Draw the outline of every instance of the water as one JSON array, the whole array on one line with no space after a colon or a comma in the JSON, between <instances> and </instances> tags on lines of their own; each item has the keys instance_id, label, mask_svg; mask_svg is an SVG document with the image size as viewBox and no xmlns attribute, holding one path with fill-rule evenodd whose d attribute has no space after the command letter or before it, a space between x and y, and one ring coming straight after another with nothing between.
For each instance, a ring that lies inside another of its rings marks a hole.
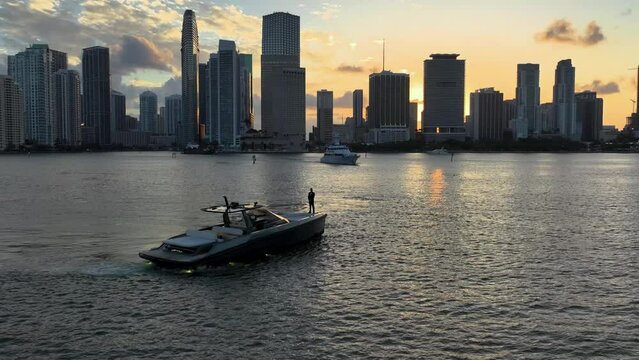
<instances>
[{"instance_id":1,"label":"water","mask_svg":"<svg viewBox=\"0 0 639 360\"><path fill-rule=\"evenodd\" d=\"M639 156L610 154L534 155L518 154L457 154L454 159L420 154L390 155L370 154L356 167L337 167L318 163L320 155L258 155L254 166L250 155L172 157L170 152L0 156L0 332L1 358L323 358L528 358L639 358L639 209ZM320 242L253 264L236 264L189 274L157 270L137 257L137 251L158 244L163 238L206 223L210 216L197 209L222 201L222 194L237 200L266 202L283 210L304 209L307 191L313 186L318 210L329 214L325 236Z\"/></svg>"}]
</instances>

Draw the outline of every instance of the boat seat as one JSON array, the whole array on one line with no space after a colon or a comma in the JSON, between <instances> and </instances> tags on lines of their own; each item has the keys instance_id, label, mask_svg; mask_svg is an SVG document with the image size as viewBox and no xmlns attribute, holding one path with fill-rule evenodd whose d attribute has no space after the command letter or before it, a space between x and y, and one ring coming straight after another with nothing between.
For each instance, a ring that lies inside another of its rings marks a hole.
<instances>
[{"instance_id":1,"label":"boat seat","mask_svg":"<svg viewBox=\"0 0 639 360\"><path fill-rule=\"evenodd\" d=\"M244 233L242 229L236 228L217 226L216 226L212 228L212 232L218 233L217 234L217 236L223 239L228 240L243 235Z\"/></svg>"},{"instance_id":2,"label":"boat seat","mask_svg":"<svg viewBox=\"0 0 639 360\"><path fill-rule=\"evenodd\" d=\"M190 237L205 239L212 240L216 240L219 234L215 231L203 230L187 230L186 235Z\"/></svg>"}]
</instances>

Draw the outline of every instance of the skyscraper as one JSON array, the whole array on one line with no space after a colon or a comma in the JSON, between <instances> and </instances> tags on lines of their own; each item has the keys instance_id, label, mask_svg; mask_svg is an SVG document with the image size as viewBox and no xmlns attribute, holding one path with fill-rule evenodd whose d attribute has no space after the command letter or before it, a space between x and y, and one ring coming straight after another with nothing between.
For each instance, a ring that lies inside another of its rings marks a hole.
<instances>
[{"instance_id":1,"label":"skyscraper","mask_svg":"<svg viewBox=\"0 0 639 360\"><path fill-rule=\"evenodd\" d=\"M24 134L23 130L24 124L24 98L20 87L11 76L4 75L0 75L0 151L9 150L13 150L23 143L24 139Z\"/></svg>"},{"instance_id":2,"label":"skyscraper","mask_svg":"<svg viewBox=\"0 0 639 360\"><path fill-rule=\"evenodd\" d=\"M363 125L363 89L357 89L353 91L353 118L355 121L355 127L359 127Z\"/></svg>"},{"instance_id":3,"label":"skyscraper","mask_svg":"<svg viewBox=\"0 0 639 360\"><path fill-rule=\"evenodd\" d=\"M529 135L539 135L541 132L541 126L539 108L540 103L539 64L517 64L517 83L516 96L518 112L517 114L521 124L527 127L527 131Z\"/></svg>"},{"instance_id":4,"label":"skyscraper","mask_svg":"<svg viewBox=\"0 0 639 360\"><path fill-rule=\"evenodd\" d=\"M158 135L166 136L170 135L168 133L168 129L166 115L166 107L162 105L159 109L158 124Z\"/></svg>"},{"instance_id":5,"label":"skyscraper","mask_svg":"<svg viewBox=\"0 0 639 360\"><path fill-rule=\"evenodd\" d=\"M182 96L178 94L174 94L165 98L165 118L167 129L168 135L176 135L176 126L180 123L182 114Z\"/></svg>"},{"instance_id":6,"label":"skyscraper","mask_svg":"<svg viewBox=\"0 0 639 360\"><path fill-rule=\"evenodd\" d=\"M572 65L571 60L567 59L559 62L556 69L555 76L555 84L553 90L553 100L555 115L555 119L559 132L562 137L576 141L580 140L580 136L577 128L576 119L575 86L575 69Z\"/></svg>"},{"instance_id":7,"label":"skyscraper","mask_svg":"<svg viewBox=\"0 0 639 360\"><path fill-rule=\"evenodd\" d=\"M504 115L503 94L493 88L485 88L476 91L470 95L470 122L473 128L472 134L474 140L500 141L503 137L504 125L503 117Z\"/></svg>"},{"instance_id":8,"label":"skyscraper","mask_svg":"<svg viewBox=\"0 0 639 360\"><path fill-rule=\"evenodd\" d=\"M252 88L252 56L248 54L239 54L235 42L226 40L220 40L217 53L211 54L207 67L208 71L207 81L208 107L208 119L207 123L210 130L210 141L228 147L239 147L241 137L252 127L253 117Z\"/></svg>"},{"instance_id":9,"label":"skyscraper","mask_svg":"<svg viewBox=\"0 0 639 360\"><path fill-rule=\"evenodd\" d=\"M370 140L376 143L394 142L405 141L409 140L409 133L408 129L409 121L409 99L410 79L408 74L402 73L395 73L385 70L379 73L374 73L369 75L369 101L368 118Z\"/></svg>"},{"instance_id":10,"label":"skyscraper","mask_svg":"<svg viewBox=\"0 0 639 360\"><path fill-rule=\"evenodd\" d=\"M204 137L210 136L210 130L208 124L208 69L208 65L205 63L200 63L198 69L198 104L199 108L198 117L200 124L204 124L205 132Z\"/></svg>"},{"instance_id":11,"label":"skyscraper","mask_svg":"<svg viewBox=\"0 0 639 360\"><path fill-rule=\"evenodd\" d=\"M178 132L177 143L179 147L184 147L190 143L198 144L200 140L200 126L198 114L198 103L199 99L198 95L199 65L199 41L197 23L195 14L191 9L184 11L183 20L181 46L182 80L182 108L183 106L181 121L178 125Z\"/></svg>"},{"instance_id":12,"label":"skyscraper","mask_svg":"<svg viewBox=\"0 0 639 360\"><path fill-rule=\"evenodd\" d=\"M68 70L62 69L53 74L54 104L54 109L56 116L56 133L55 140L57 144L68 145L79 145L81 141L80 125L81 123L81 94L80 90L81 82L79 73L74 70Z\"/></svg>"},{"instance_id":13,"label":"skyscraper","mask_svg":"<svg viewBox=\"0 0 639 360\"><path fill-rule=\"evenodd\" d=\"M576 106L576 122L580 136L580 140L590 142L599 141L601 137L601 133L603 125L603 98L597 98L597 93L592 91L586 91L575 94Z\"/></svg>"},{"instance_id":14,"label":"skyscraper","mask_svg":"<svg viewBox=\"0 0 639 360\"><path fill-rule=\"evenodd\" d=\"M542 133L555 133L557 128L556 124L554 120L554 103L545 103L540 105L540 121L541 125Z\"/></svg>"},{"instance_id":15,"label":"skyscraper","mask_svg":"<svg viewBox=\"0 0 639 360\"><path fill-rule=\"evenodd\" d=\"M253 87L253 77L252 54L239 54L240 72L240 134L242 135L254 127Z\"/></svg>"},{"instance_id":16,"label":"skyscraper","mask_svg":"<svg viewBox=\"0 0 639 360\"><path fill-rule=\"evenodd\" d=\"M451 138L461 140L465 138L464 116L465 78L465 60L457 60L459 54L432 54L430 59L424 60L424 109L422 119L422 130L427 140L443 140Z\"/></svg>"},{"instance_id":17,"label":"skyscraper","mask_svg":"<svg viewBox=\"0 0 639 360\"><path fill-rule=\"evenodd\" d=\"M408 125L409 132L409 136L410 140L414 140L416 137L417 128L418 112L418 102L410 102L409 107L409 127Z\"/></svg>"},{"instance_id":18,"label":"skyscraper","mask_svg":"<svg viewBox=\"0 0 639 360\"><path fill-rule=\"evenodd\" d=\"M300 17L280 11L263 17L261 70L262 100L262 129L268 134L286 141L288 150L301 150L305 142L305 69L300 67Z\"/></svg>"},{"instance_id":19,"label":"skyscraper","mask_svg":"<svg viewBox=\"0 0 639 360\"><path fill-rule=\"evenodd\" d=\"M115 90L111 90L111 132L118 131L125 131L129 130L126 121L126 98L124 94Z\"/></svg>"},{"instance_id":20,"label":"skyscraper","mask_svg":"<svg viewBox=\"0 0 639 360\"><path fill-rule=\"evenodd\" d=\"M52 85L52 77L55 72L61 69L66 69L66 54L49 48L47 44L35 44L18 54L8 57L8 75L12 77L21 88L25 110L24 135L26 139L45 145L54 145L56 133L56 116L54 106L54 91Z\"/></svg>"},{"instance_id":21,"label":"skyscraper","mask_svg":"<svg viewBox=\"0 0 639 360\"><path fill-rule=\"evenodd\" d=\"M89 144L107 145L111 143L110 138L111 122L110 107L111 94L110 79L110 68L109 49L105 47L96 46L94 47L86 48L82 50L82 65L83 103L82 107L84 112L83 117L86 130L82 140Z\"/></svg>"},{"instance_id":22,"label":"skyscraper","mask_svg":"<svg viewBox=\"0 0 639 360\"><path fill-rule=\"evenodd\" d=\"M139 118L141 131L149 132L153 133L157 133L156 125L157 121L158 112L157 95L152 92L147 90L140 94L139 99Z\"/></svg>"},{"instance_id":23,"label":"skyscraper","mask_svg":"<svg viewBox=\"0 0 639 360\"><path fill-rule=\"evenodd\" d=\"M328 145L332 144L333 128L333 92L323 89L317 92L317 125L319 133L319 142Z\"/></svg>"}]
</instances>

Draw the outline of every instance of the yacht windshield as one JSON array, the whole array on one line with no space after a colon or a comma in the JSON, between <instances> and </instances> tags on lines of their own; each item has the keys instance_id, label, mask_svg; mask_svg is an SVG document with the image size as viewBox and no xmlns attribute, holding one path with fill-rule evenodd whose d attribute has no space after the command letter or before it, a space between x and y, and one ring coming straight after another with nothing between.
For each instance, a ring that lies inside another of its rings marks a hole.
<instances>
[{"instance_id":1,"label":"yacht windshield","mask_svg":"<svg viewBox=\"0 0 639 360\"><path fill-rule=\"evenodd\" d=\"M283 218L278 216L267 210L262 208L257 208L259 209L254 209L247 212L255 229L259 230L286 223L289 222Z\"/></svg>"}]
</instances>

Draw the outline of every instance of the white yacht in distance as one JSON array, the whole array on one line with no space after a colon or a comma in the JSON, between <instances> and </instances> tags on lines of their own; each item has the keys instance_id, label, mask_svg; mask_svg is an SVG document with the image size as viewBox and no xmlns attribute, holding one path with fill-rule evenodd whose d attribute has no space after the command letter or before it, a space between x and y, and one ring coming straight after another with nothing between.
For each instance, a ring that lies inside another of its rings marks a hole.
<instances>
[{"instance_id":1,"label":"white yacht in distance","mask_svg":"<svg viewBox=\"0 0 639 360\"><path fill-rule=\"evenodd\" d=\"M334 144L335 145L330 145L326 148L324 156L320 159L322 163L341 165L356 165L357 160L360 156L356 153L352 153L348 147L344 145Z\"/></svg>"}]
</instances>

